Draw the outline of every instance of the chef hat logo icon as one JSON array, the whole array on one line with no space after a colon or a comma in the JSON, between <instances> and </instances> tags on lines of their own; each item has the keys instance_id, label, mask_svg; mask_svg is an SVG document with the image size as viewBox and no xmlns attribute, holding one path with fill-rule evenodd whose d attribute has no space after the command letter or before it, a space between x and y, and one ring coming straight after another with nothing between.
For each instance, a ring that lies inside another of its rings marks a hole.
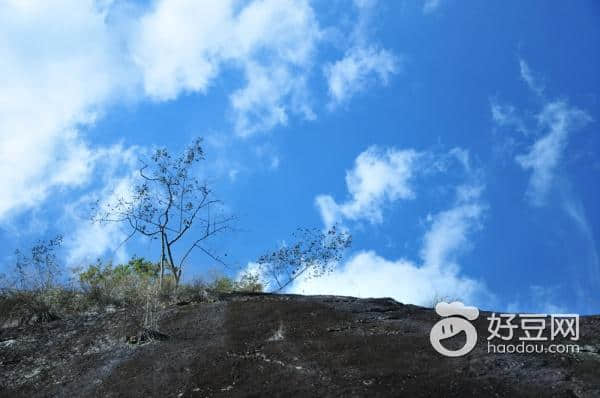
<instances>
[{"instance_id":1,"label":"chef hat logo icon","mask_svg":"<svg viewBox=\"0 0 600 398\"><path fill-rule=\"evenodd\" d=\"M479 310L475 307L470 306L466 306L461 302L455 301L450 303L445 302L441 302L436 305L435 309L439 316L446 317L456 315L460 315L464 317L469 320L474 320L478 318L479 314Z\"/></svg>"},{"instance_id":2,"label":"chef hat logo icon","mask_svg":"<svg viewBox=\"0 0 600 398\"><path fill-rule=\"evenodd\" d=\"M433 327L430 334L430 341L434 349L442 355L450 357L457 357L465 355L472 351L476 344L477 340L477 332L474 326L469 322L477 319L479 315L479 311L476 307L466 306L461 302L455 301L450 303L444 302L438 303L435 308L437 314L444 318L437 322ZM463 332L466 334L466 340L464 346L456 350L451 350L445 347L441 342L455 336Z\"/></svg>"}]
</instances>

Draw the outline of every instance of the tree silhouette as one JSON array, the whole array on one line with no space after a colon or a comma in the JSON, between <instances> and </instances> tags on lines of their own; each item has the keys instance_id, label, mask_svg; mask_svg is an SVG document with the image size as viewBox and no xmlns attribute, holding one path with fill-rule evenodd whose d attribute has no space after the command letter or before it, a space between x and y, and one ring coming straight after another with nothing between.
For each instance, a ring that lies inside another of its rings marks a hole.
<instances>
[{"instance_id":1,"label":"tree silhouette","mask_svg":"<svg viewBox=\"0 0 600 398\"><path fill-rule=\"evenodd\" d=\"M233 217L217 213L223 202L214 198L213 193L206 182L201 182L194 172L194 168L205 156L202 146L202 140L198 138L189 145L180 156L173 157L167 149L157 149L148 162L143 160L139 172L140 182L134 185L130 194L104 206L97 203L93 220L100 223L113 222L124 223L131 228L131 232L125 241L138 234L161 242L160 277L161 287L166 268L172 274L178 287L186 261L194 249L198 249L213 259L222 263L223 261L202 244L211 237L228 229ZM188 235L192 236L191 243L182 239ZM174 249L181 246L177 256Z\"/></svg>"},{"instance_id":2,"label":"tree silhouette","mask_svg":"<svg viewBox=\"0 0 600 398\"><path fill-rule=\"evenodd\" d=\"M342 258L343 251L351 245L352 237L346 232L341 231L334 225L326 233L317 229L299 228L293 235L295 242L291 245L285 245L278 249L269 252L261 256L257 260L261 273L273 279L278 287L275 291L280 291L302 275L306 277L319 277L331 271Z\"/></svg>"}]
</instances>

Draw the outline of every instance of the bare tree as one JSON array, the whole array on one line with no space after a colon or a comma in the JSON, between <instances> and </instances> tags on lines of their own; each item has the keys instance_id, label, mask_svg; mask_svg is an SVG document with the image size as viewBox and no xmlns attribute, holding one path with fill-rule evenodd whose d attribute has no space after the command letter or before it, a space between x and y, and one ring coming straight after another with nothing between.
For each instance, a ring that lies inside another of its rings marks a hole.
<instances>
[{"instance_id":1,"label":"bare tree","mask_svg":"<svg viewBox=\"0 0 600 398\"><path fill-rule=\"evenodd\" d=\"M180 156L173 157L167 149L157 149L148 161L143 161L139 171L140 182L133 186L131 196L120 198L112 203L102 206L98 202L93 220L100 223L113 222L124 223L130 227L131 232L124 243L137 233L154 240L161 240L160 274L160 285L162 285L165 269L169 270L178 286L186 261L194 249L198 249L218 262L223 262L202 244L215 235L228 229L233 218L217 212L222 203L213 197L213 192L205 182L201 182L194 172L194 166L205 158L201 139L195 139ZM182 247L177 256L174 249L180 246ZM182 239L188 235L193 237L191 241Z\"/></svg>"},{"instance_id":2,"label":"bare tree","mask_svg":"<svg viewBox=\"0 0 600 398\"><path fill-rule=\"evenodd\" d=\"M262 273L273 280L277 285L276 291L280 291L302 275L309 277L318 277L330 272L341 259L344 250L351 246L352 236L346 232L341 231L334 225L326 233L317 229L299 228L293 235L295 242L291 245L286 245L276 250L267 253L259 257L257 261Z\"/></svg>"},{"instance_id":3,"label":"bare tree","mask_svg":"<svg viewBox=\"0 0 600 398\"><path fill-rule=\"evenodd\" d=\"M28 255L17 249L15 252L16 262L15 266L18 279L18 286L22 289L47 290L55 286L57 278L60 274L60 265L57 260L56 251L61 247L63 238L62 235L58 235L52 239L46 240L41 240L31 247Z\"/></svg>"}]
</instances>

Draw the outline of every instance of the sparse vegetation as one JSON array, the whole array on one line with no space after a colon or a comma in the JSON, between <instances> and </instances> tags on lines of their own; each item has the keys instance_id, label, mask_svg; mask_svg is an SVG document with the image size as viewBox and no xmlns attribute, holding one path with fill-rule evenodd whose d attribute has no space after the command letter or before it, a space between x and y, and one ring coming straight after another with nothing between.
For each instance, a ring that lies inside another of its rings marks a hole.
<instances>
[{"instance_id":1,"label":"sparse vegetation","mask_svg":"<svg viewBox=\"0 0 600 398\"><path fill-rule=\"evenodd\" d=\"M57 253L62 243L62 236L38 242L26 251L17 250L15 254L15 279L11 282L3 276L0 282L0 323L22 323L45 322L85 311L101 311L114 307L128 308L143 330L157 330L160 319L167 305L210 300L222 294L237 292L263 292L263 275L276 281L278 291L283 289L298 277L316 277L327 273L341 258L343 251L351 244L351 236L335 227L326 232L315 229L300 228L294 235L295 242L261 256L258 262L260 268L258 273L244 273L237 279L224 275L216 276L208 283L198 280L191 283L183 283L182 278L184 268L194 250L199 250L217 262L226 264L204 245L210 238L229 229L233 218L219 211L222 202L215 198L210 187L199 179L195 167L205 156L200 139L195 139L180 156L173 156L165 149L159 149L148 159L141 159L138 182L132 186L129 192L112 203L96 204L93 221L100 223L123 223L131 229L126 241L137 234L155 241L160 241L160 259L156 262L140 257L135 257L123 264L104 263L100 260L83 268L73 269L69 283L60 278L64 266L59 262Z\"/></svg>"},{"instance_id":2,"label":"sparse vegetation","mask_svg":"<svg viewBox=\"0 0 600 398\"><path fill-rule=\"evenodd\" d=\"M212 291L218 293L247 292L263 292L263 286L259 281L259 276L245 273L237 280L235 280L226 276L220 276L215 278L211 283L207 285L207 288Z\"/></svg>"},{"instance_id":3,"label":"sparse vegetation","mask_svg":"<svg viewBox=\"0 0 600 398\"><path fill-rule=\"evenodd\" d=\"M41 291L50 289L54 287L61 272L61 268L57 259L56 251L61 247L63 238L61 234L50 240L41 240L31 247L28 252L23 252L18 249L15 252L16 261L15 265L16 277L15 285L22 290Z\"/></svg>"},{"instance_id":4,"label":"sparse vegetation","mask_svg":"<svg viewBox=\"0 0 600 398\"><path fill-rule=\"evenodd\" d=\"M156 284L159 270L158 265L141 258L134 257L128 263L118 265L114 267L110 264L103 265L100 261L97 264L91 265L85 270L79 273L79 281L81 289L85 292L95 301L100 304L110 304L125 305L139 301L141 293L145 292L150 286Z\"/></svg>"},{"instance_id":5,"label":"sparse vegetation","mask_svg":"<svg viewBox=\"0 0 600 398\"><path fill-rule=\"evenodd\" d=\"M445 302L449 303L457 301L462 301L464 300L459 297L443 295L438 293L435 293L429 302L427 306L431 308L435 308L437 304L441 302Z\"/></svg>"},{"instance_id":6,"label":"sparse vegetation","mask_svg":"<svg viewBox=\"0 0 600 398\"><path fill-rule=\"evenodd\" d=\"M61 269L57 260L56 252L62 244L62 235L46 241L40 240L26 252L15 250L15 280L11 282L5 279L4 286L0 292L0 322L10 319L21 323L39 323L53 320L58 318L58 307L71 304L68 298L69 291L59 291L57 281Z\"/></svg>"},{"instance_id":7,"label":"sparse vegetation","mask_svg":"<svg viewBox=\"0 0 600 398\"><path fill-rule=\"evenodd\" d=\"M245 292L262 292L264 289L264 285L260 281L259 275L255 274L247 273L243 273L239 279L236 286L238 291Z\"/></svg>"},{"instance_id":8,"label":"sparse vegetation","mask_svg":"<svg viewBox=\"0 0 600 398\"><path fill-rule=\"evenodd\" d=\"M218 294L238 292L260 292L263 288L256 277L244 275L238 280L223 275L215 277L209 284L198 279L188 283L177 283L171 275L165 275L161 287L160 280L159 265L140 257L134 257L125 264L104 264L99 261L83 269L75 270L77 284L44 283L41 288L36 284L39 278L36 274L20 273L16 286L5 286L0 289L0 324L26 324L47 322L67 316L88 311L102 311L108 308L127 308L142 330L158 330L158 323L168 305L184 302L215 300ZM47 257L54 267L56 258L49 254ZM45 270L44 264L38 264L40 270Z\"/></svg>"},{"instance_id":9,"label":"sparse vegetation","mask_svg":"<svg viewBox=\"0 0 600 398\"><path fill-rule=\"evenodd\" d=\"M191 283L182 283L183 270L193 250L199 250L217 262L226 264L204 244L211 238L229 228L233 218L220 211L221 205L206 182L201 182L195 168L205 157L201 139L196 139L178 156L173 156L167 149L157 149L149 159L140 159L138 182L132 186L128 193L111 203L97 203L92 220L99 223L123 223L131 229L125 242L137 234L155 241L160 241L160 260L155 262L136 256L123 265L99 262L72 271L71 283L66 283L60 277L64 267L59 263L57 253L62 243L62 235L46 241L40 241L24 252L17 250L15 254L15 280L11 282L3 276L0 282L0 322L14 322L21 323L42 322L86 311L100 311L110 306L130 308L143 329L156 329L163 310L168 304L207 300L213 295L236 292L260 292L264 289L262 276L266 275L275 281L278 291L283 289L298 277L316 277L327 273L341 257L342 253L351 244L351 236L335 227L324 233L316 229L301 228L294 234L295 242L261 256L258 262L260 269L258 274L244 273L237 280L221 274L208 283L197 280Z\"/></svg>"}]
</instances>

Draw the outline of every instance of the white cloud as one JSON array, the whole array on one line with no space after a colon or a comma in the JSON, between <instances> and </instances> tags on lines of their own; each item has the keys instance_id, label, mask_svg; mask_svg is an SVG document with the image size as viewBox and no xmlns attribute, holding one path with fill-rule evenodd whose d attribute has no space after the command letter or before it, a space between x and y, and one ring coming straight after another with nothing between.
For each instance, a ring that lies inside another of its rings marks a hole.
<instances>
[{"instance_id":1,"label":"white cloud","mask_svg":"<svg viewBox=\"0 0 600 398\"><path fill-rule=\"evenodd\" d=\"M548 131L545 135L535 141L527 153L515 156L516 162L525 170L531 171L527 196L533 205L539 206L545 203L546 197L552 185L568 141L569 134L574 130L588 123L591 119L589 115L583 111L574 107L570 107L565 101L554 101L546 104L538 117L538 124L541 131Z\"/></svg>"},{"instance_id":2,"label":"white cloud","mask_svg":"<svg viewBox=\"0 0 600 398\"><path fill-rule=\"evenodd\" d=\"M160 0L139 22L132 45L133 59L143 73L144 88L147 94L157 100L175 99L182 92L207 92L211 84L223 69L241 70L246 82L244 86L230 95L236 131L239 135L246 136L287 124L290 114L296 114L308 119L314 118L307 82L316 60L315 55L318 45L326 38L308 1L275 0L253 1L242 6L234 0L195 1L191 0ZM353 95L365 89L372 82L387 83L390 75L398 71L399 58L388 51L369 44L364 29L367 17L377 1L371 0L354 1L360 15L343 58L324 67L333 104L345 102Z\"/></svg>"},{"instance_id":3,"label":"white cloud","mask_svg":"<svg viewBox=\"0 0 600 398\"><path fill-rule=\"evenodd\" d=\"M400 67L400 58L390 51L369 43L369 24L373 17L373 12L377 3L377 0L354 0L358 16L354 29L344 41L349 43L343 57L335 62L326 64L323 70L328 86L330 101L329 106L331 110L341 104L349 101L351 97L365 90L370 86L377 83L387 85L391 75L398 72Z\"/></svg>"},{"instance_id":4,"label":"white cloud","mask_svg":"<svg viewBox=\"0 0 600 398\"><path fill-rule=\"evenodd\" d=\"M116 46L105 22L106 10L92 1L64 0L56 2L9 1L0 6L0 24L4 33L0 38L0 73L3 77L0 84L0 178L8 188L0 192L0 219L6 219L12 212L36 207L56 188L79 186L87 181L92 165L90 159L92 151L81 136L79 126L92 124L103 105L111 98L116 88L125 81L123 69L118 61Z\"/></svg>"},{"instance_id":5,"label":"white cloud","mask_svg":"<svg viewBox=\"0 0 600 398\"><path fill-rule=\"evenodd\" d=\"M397 72L399 67L399 58L387 50L374 47L363 47L359 46L350 48L342 59L325 67L325 74L328 82L329 92L334 105L342 103L346 101L354 95L364 90L371 83L379 81L381 84L386 85L389 79L390 75Z\"/></svg>"},{"instance_id":6,"label":"white cloud","mask_svg":"<svg viewBox=\"0 0 600 398\"><path fill-rule=\"evenodd\" d=\"M372 223L380 223L382 219L382 208L385 204L401 199L410 199L414 197L414 193L410 183L413 176L415 163L421 155L413 150L401 150L391 149L383 150L374 146L364 151L356 158L354 168L346 173L346 184L351 197L346 202L339 204L329 195L321 195L316 198L316 204L319 209L326 228L344 219L355 220L365 219Z\"/></svg>"},{"instance_id":7,"label":"white cloud","mask_svg":"<svg viewBox=\"0 0 600 398\"><path fill-rule=\"evenodd\" d=\"M400 200L410 200L416 198L413 186L414 180L417 176L424 176L432 173L447 172L451 164L460 164L462 172L472 179L477 177L477 172L471 169L469 151L457 147L444 154L435 155L429 152L418 152L412 149L401 150L394 148L383 149L373 145L357 156L353 169L347 171L345 179L350 198L339 204L331 195L318 195L314 201L320 212L324 224L327 229L336 223L341 223L345 220L357 221L365 220L375 225L383 221L383 209L394 202ZM457 195L462 197L466 201L474 197L479 196L480 192L477 187L461 186L457 188Z\"/></svg>"},{"instance_id":8,"label":"white cloud","mask_svg":"<svg viewBox=\"0 0 600 398\"><path fill-rule=\"evenodd\" d=\"M488 304L493 298L483 283L461 274L458 256L471 248L471 234L481 228L486 207L481 200L483 186L477 182L479 175L471 166L468 152L460 148L454 148L446 154L439 156L408 150L389 149L385 151L373 146L357 157L354 168L346 173L346 182L351 198L340 205L330 196L322 195L316 199L325 227L344 219L366 219L375 224L383 220L382 205L401 199L415 198L412 181L417 171L421 174L433 171L447 171L452 160L460 164L469 182L455 187L455 197L453 205L448 209L428 217L429 226L423 237L419 261L413 261L403 258L393 260L387 259L370 250L360 250L344 263L338 264L334 271L319 278L299 278L290 289L293 293L312 294L336 294L363 297L388 296L405 303L429 305L435 297L458 298L469 304Z\"/></svg>"},{"instance_id":9,"label":"white cloud","mask_svg":"<svg viewBox=\"0 0 600 398\"><path fill-rule=\"evenodd\" d=\"M480 203L481 186L462 186L457 192L457 199L453 207L432 217L431 225L425 234L421 255L422 261L418 263L406 259L388 260L372 251L359 251L346 262L340 265L331 273L318 278L306 278L297 280L290 290L295 293L310 294L333 294L363 297L377 297L388 296L402 302L423 305L431 305L431 301L436 297L458 298L469 304L486 304L492 297L482 282L461 275L456 257L470 246L469 235L479 228L485 207Z\"/></svg>"},{"instance_id":10,"label":"white cloud","mask_svg":"<svg viewBox=\"0 0 600 398\"><path fill-rule=\"evenodd\" d=\"M442 271L427 267L419 266L410 261L402 259L392 261L384 258L371 251L360 251L334 272L318 278L300 280L293 285L291 292L301 294L330 294L360 297L391 297L401 302L427 306L431 305L435 297L447 297L458 298L468 303L476 303L479 296L485 289L481 283L472 279L462 277L452 270Z\"/></svg>"},{"instance_id":11,"label":"white cloud","mask_svg":"<svg viewBox=\"0 0 600 398\"><path fill-rule=\"evenodd\" d=\"M324 36L310 3L305 0L228 1L156 0L147 11L140 6L125 6L112 1L76 0L52 1L4 1L0 7L0 23L4 33L0 38L0 135L0 178L8 188L0 192L0 223L24 211L35 210L55 192L76 188L89 190L99 167L106 167L105 153L113 147L94 147L86 133L111 105L150 98L156 101L172 100L185 93L207 93L223 71L241 72L243 80L240 87L228 93L235 129L239 135L248 135L287 123L291 115L300 115L308 119L315 118L307 85L312 71L322 69L316 64L315 53ZM362 70L346 76L344 82L352 80L359 86L369 82L368 74L383 82L391 72L391 64L383 59L393 55L370 45L363 36L347 53L353 62L370 70L366 76ZM72 261L86 256L80 248L95 240L101 253L111 239L119 237L118 233L82 228L76 231L72 247ZM280 159L276 153L267 160L270 168L277 169ZM230 177L235 180L238 164L227 168ZM356 4L364 8L373 7L375 1L361 1ZM128 173L118 169L112 177L116 181ZM113 168L131 166L124 158L117 156L121 163ZM362 59L373 54L379 64ZM383 195L392 197L397 194L391 189Z\"/></svg>"},{"instance_id":12,"label":"white cloud","mask_svg":"<svg viewBox=\"0 0 600 398\"><path fill-rule=\"evenodd\" d=\"M35 208L55 190L85 185L89 179L95 150L81 132L95 123L108 106L118 102L143 99L147 96L157 101L171 100L190 92L206 93L225 70L242 72L243 85L228 93L236 131L240 135L248 135L286 124L291 114L314 120L308 85L310 74L315 69L317 48L325 39L313 9L307 0L259 0L243 3L233 0L196 1L190 0L158 0L145 10L141 6L125 5L111 1L77 0L60 0L51 3L40 1L5 1L0 8L0 22L4 33L0 39L0 73L3 77L0 85L0 177L10 189L0 192L0 220L16 212ZM356 64L385 80L391 69L390 62L383 62L389 53L369 45L365 37L361 37L360 48L349 50L350 61L341 61L335 70L347 70L343 65ZM364 71L359 70L344 76L338 84L341 88L353 80L359 86L368 80ZM356 4L363 9L374 7L375 1L363 1ZM377 65L363 58L375 54Z\"/></svg>"},{"instance_id":13,"label":"white cloud","mask_svg":"<svg viewBox=\"0 0 600 398\"><path fill-rule=\"evenodd\" d=\"M10 189L0 192L0 219L5 220L17 212L37 207L55 190L82 186L88 182L95 152L81 132L83 127L90 127L109 105L119 101L142 98L146 94L158 100L173 99L182 92L205 92L222 68L233 67L243 71L247 84L230 95L238 133L245 134L286 122L288 113L295 112L313 119L302 75L311 68L314 48L320 37L320 30L312 9L306 1L253 1L240 8L236 1L201 2L177 0L160 0L145 14L110 1L78 0L61 0L51 3L40 1L5 1L0 8L0 23L4 33L0 39L0 73L3 77L0 85L0 177Z\"/></svg>"},{"instance_id":14,"label":"white cloud","mask_svg":"<svg viewBox=\"0 0 600 398\"><path fill-rule=\"evenodd\" d=\"M162 0L157 2L155 7L141 19L132 47L135 61L142 71L146 94L159 100L175 99L181 92L206 92L221 69L229 67L242 69L246 80L246 85L231 95L231 103L235 118L236 131L242 136L266 130L287 122L289 112L301 114L310 119L314 116L307 103L305 78L312 64L314 51L321 35L319 26L313 11L307 1L275 0L253 1L241 8L237 1L220 0L199 2L194 0Z\"/></svg>"}]
</instances>

